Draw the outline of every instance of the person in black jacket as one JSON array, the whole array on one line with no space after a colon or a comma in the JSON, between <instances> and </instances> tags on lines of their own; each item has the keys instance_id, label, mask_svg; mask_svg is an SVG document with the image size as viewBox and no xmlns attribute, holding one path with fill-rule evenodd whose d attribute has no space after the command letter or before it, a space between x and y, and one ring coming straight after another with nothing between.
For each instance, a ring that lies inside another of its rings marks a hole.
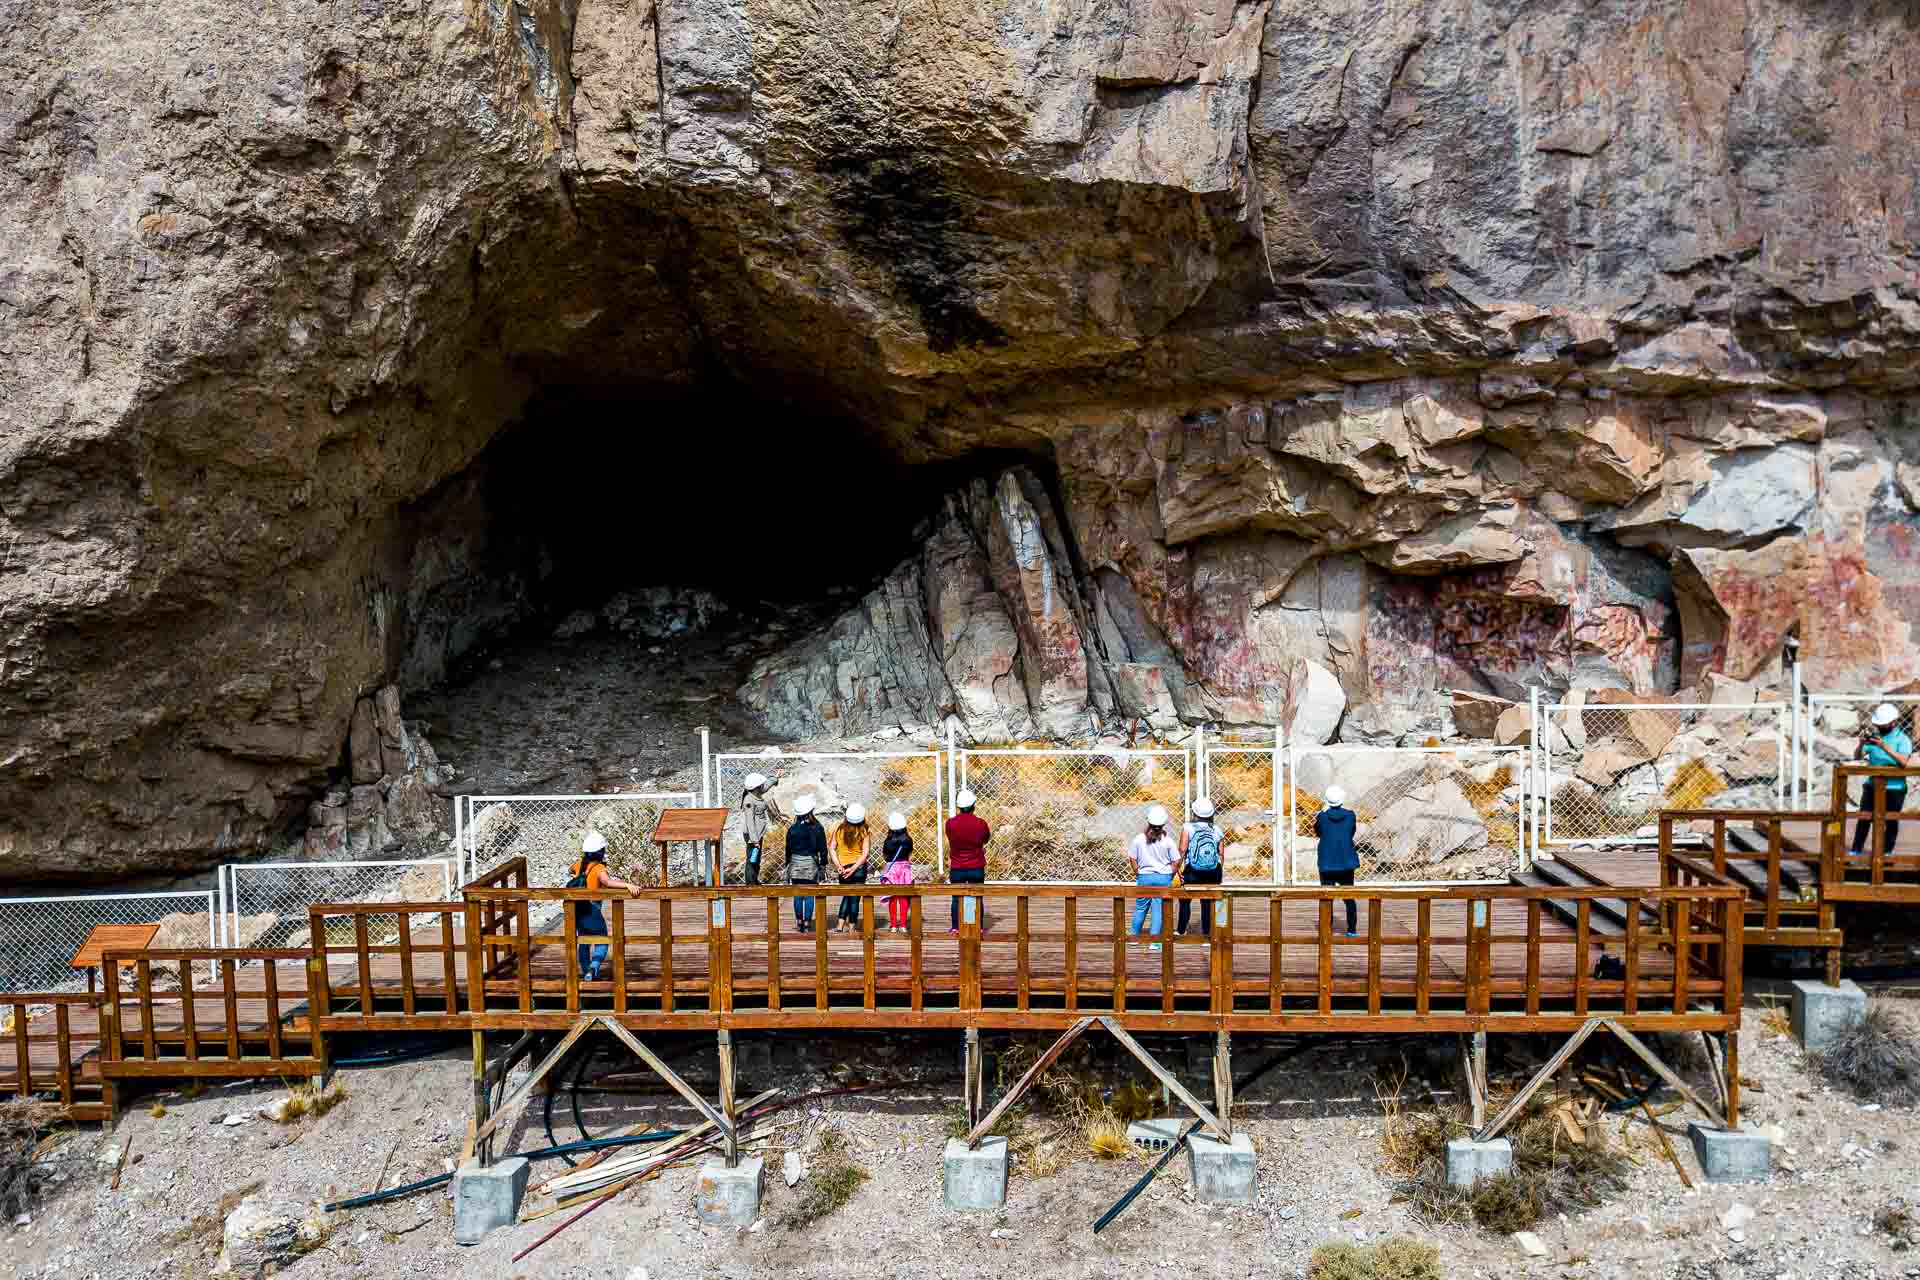
<instances>
[{"instance_id":1,"label":"person in black jacket","mask_svg":"<svg viewBox=\"0 0 1920 1280\"><path fill-rule=\"evenodd\" d=\"M796 818L788 827L786 839L788 881L793 884L818 884L827 855L827 838L823 827L815 815L816 799L811 793L799 796L795 803ZM793 906L797 927L803 932L813 931L815 923L816 896L804 895L793 898Z\"/></svg>"},{"instance_id":2,"label":"person in black jacket","mask_svg":"<svg viewBox=\"0 0 1920 1280\"><path fill-rule=\"evenodd\" d=\"M1325 793L1326 804L1314 818L1315 832L1318 838L1318 863L1320 883L1324 886L1352 886L1359 863L1355 840L1358 818L1352 810L1344 807L1344 788L1329 785ZM1357 901L1349 897L1346 901L1346 936L1357 934Z\"/></svg>"}]
</instances>

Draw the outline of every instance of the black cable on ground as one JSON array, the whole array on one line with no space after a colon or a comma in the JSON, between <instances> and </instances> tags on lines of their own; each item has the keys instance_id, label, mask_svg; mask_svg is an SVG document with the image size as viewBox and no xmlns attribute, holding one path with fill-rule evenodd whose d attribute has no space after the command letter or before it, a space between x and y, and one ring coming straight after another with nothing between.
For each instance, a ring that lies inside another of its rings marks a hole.
<instances>
[{"instance_id":1,"label":"black cable on ground","mask_svg":"<svg viewBox=\"0 0 1920 1280\"><path fill-rule=\"evenodd\" d=\"M623 1137L611 1137L564 1144L519 1154L530 1161L556 1157L569 1158L574 1153L670 1140L684 1135L685 1130L657 1130L645 1134ZM327 1212L360 1207L393 1199L450 1182L455 1174L443 1173L416 1182L327 1204L323 1207Z\"/></svg>"},{"instance_id":2,"label":"black cable on ground","mask_svg":"<svg viewBox=\"0 0 1920 1280\"><path fill-rule=\"evenodd\" d=\"M582 1140L591 1140L592 1136L586 1129L579 1106L579 1091L582 1087L581 1078L596 1055L597 1045L583 1041L554 1071L555 1078L563 1077L569 1063L575 1063L570 1083L566 1086L571 1094L572 1109ZM558 1088L549 1088L546 1093L543 1112L545 1132L550 1144L558 1145L554 1131L552 1113ZM569 1166L575 1165L575 1161L568 1155L563 1157Z\"/></svg>"}]
</instances>

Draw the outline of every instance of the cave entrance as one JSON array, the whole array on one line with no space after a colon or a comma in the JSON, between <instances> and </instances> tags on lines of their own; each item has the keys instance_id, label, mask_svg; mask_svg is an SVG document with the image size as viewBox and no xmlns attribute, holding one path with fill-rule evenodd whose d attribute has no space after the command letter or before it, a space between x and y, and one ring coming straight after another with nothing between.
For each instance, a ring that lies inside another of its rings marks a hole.
<instances>
[{"instance_id":1,"label":"cave entrance","mask_svg":"<svg viewBox=\"0 0 1920 1280\"><path fill-rule=\"evenodd\" d=\"M1008 461L998 452L938 463L909 460L897 440L832 407L782 400L733 384L693 392L622 393L555 386L539 392L467 468L410 511L404 553L406 626L396 630L393 664L409 702L471 771L462 789L556 790L639 782L673 767L703 723L733 742L768 740L766 731L733 709L731 696L756 659L791 644L846 612L917 548L946 494Z\"/></svg>"}]
</instances>

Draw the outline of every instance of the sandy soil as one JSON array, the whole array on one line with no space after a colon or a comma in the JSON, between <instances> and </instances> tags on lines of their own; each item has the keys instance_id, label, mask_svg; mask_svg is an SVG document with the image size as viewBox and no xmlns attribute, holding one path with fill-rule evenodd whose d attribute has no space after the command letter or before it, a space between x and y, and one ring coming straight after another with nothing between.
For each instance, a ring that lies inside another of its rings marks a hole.
<instances>
[{"instance_id":1,"label":"sandy soil","mask_svg":"<svg viewBox=\"0 0 1920 1280\"><path fill-rule=\"evenodd\" d=\"M1376 1083L1409 1062L1408 1105L1452 1099L1450 1045L1412 1038L1326 1039L1240 1096L1239 1116L1259 1152L1259 1203L1227 1210L1193 1202L1183 1161L1176 1162L1116 1224L1096 1237L1090 1224L1144 1168L1143 1160L1082 1161L1044 1180L1016 1175L1003 1212L958 1216L942 1208L940 1160L947 1122L959 1109L957 1036L781 1040L742 1088L821 1089L854 1078L907 1080L900 1090L819 1101L788 1113L803 1122L776 1130L762 1220L749 1232L705 1228L693 1220L691 1168L627 1192L524 1259L512 1260L562 1218L504 1229L473 1249L452 1243L449 1198L438 1192L335 1216L331 1238L285 1274L321 1278L426 1275L631 1278L911 1275L935 1277L1135 1276L1163 1271L1214 1276L1300 1276L1319 1242L1413 1233L1439 1242L1448 1276L1539 1274L1619 1277L1892 1276L1920 1274L1917 1259L1871 1226L1876 1210L1913 1190L1920 1164L1920 1124L1912 1111L1867 1108L1810 1078L1794 1045L1771 1029L1756 1001L1741 1035L1748 1119L1784 1131L1771 1182L1684 1192L1639 1120L1627 1126L1636 1165L1628 1192L1612 1204L1540 1227L1549 1256L1528 1261L1511 1239L1422 1225L1395 1196L1382 1164ZM467 1062L455 1049L411 1064L338 1072L350 1097L329 1115L282 1126L256 1114L282 1091L256 1082L211 1088L196 1099L165 1091L137 1099L112 1131L83 1130L48 1159L54 1179L28 1226L12 1228L0 1253L0 1277L194 1277L216 1261L221 1196L255 1184L303 1203L409 1181L443 1170L464 1136ZM794 1231L778 1221L799 1194L778 1177L780 1147L809 1148L823 1124L843 1127L870 1178L836 1214ZM592 1132L641 1121L687 1125L691 1111L650 1088L645 1094L594 1097L585 1115ZM701 1038L660 1038L675 1063L712 1092L713 1050ZM538 1104L523 1117L506 1145L519 1151L545 1145ZM1737 1242L1719 1223L1735 1201L1756 1212ZM1235 1048L1238 1071L1259 1064L1271 1047L1250 1039ZM109 1190L113 1162L129 1137L134 1155L118 1192ZM1682 1112L1664 1120L1692 1173ZM563 1098L554 1111L561 1141L577 1136ZM545 1161L535 1181L561 1167Z\"/></svg>"}]
</instances>

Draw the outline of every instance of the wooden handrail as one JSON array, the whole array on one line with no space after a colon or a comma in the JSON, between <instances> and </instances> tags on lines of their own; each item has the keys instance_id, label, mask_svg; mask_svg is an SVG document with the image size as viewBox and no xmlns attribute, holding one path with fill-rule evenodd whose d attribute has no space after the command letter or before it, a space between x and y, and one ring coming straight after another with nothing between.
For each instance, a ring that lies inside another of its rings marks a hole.
<instances>
[{"instance_id":1,"label":"wooden handrail","mask_svg":"<svg viewBox=\"0 0 1920 1280\"><path fill-rule=\"evenodd\" d=\"M1570 900L1579 898L1617 899L1627 892L1656 895L1662 891L1656 886L1592 886L1544 888L1506 884L1323 887L1317 886L1209 886L1204 888L1140 886L1126 881L1076 883L1068 885L989 881L984 883L921 883L905 886L878 884L729 885L722 887L642 888L631 895L601 890L554 888L467 890L468 899L475 902L710 900L719 898L816 897L897 897L1110 898L1116 895L1195 902L1231 899L1358 899L1467 901L1477 899L1520 900L1536 897ZM1706 886L1685 891L1687 896L1737 896L1738 892Z\"/></svg>"}]
</instances>

